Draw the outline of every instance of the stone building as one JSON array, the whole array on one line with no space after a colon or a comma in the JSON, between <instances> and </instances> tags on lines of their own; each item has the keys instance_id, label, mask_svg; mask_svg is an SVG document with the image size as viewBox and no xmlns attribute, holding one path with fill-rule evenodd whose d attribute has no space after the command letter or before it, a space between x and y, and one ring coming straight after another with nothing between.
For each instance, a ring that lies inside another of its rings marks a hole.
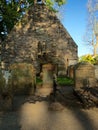
<instances>
[{"instance_id":1,"label":"stone building","mask_svg":"<svg viewBox=\"0 0 98 130\"><path fill-rule=\"evenodd\" d=\"M54 65L58 74L65 75L67 71L68 66L72 65L77 63L78 56L77 55L77 50L78 48L76 44L70 35L67 31L63 26L60 21L57 17L56 14L45 5L43 4L36 4L30 8L26 13L22 19L22 20L17 23L14 27L10 33L7 38L2 45L2 49L1 56L2 61L5 65L5 68L8 68L10 64L22 62L25 62L30 63L34 65L38 73L41 71L41 66L44 64L50 63Z\"/></svg>"}]
</instances>

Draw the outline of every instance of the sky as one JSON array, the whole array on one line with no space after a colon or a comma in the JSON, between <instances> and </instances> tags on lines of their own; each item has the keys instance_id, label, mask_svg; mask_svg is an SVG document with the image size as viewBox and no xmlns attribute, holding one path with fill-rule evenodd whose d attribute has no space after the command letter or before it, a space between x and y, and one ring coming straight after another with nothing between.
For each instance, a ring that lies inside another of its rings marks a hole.
<instances>
[{"instance_id":1,"label":"sky","mask_svg":"<svg viewBox=\"0 0 98 130\"><path fill-rule=\"evenodd\" d=\"M67 2L62 8L60 12L61 12L62 16L61 21L62 23L69 33L78 46L78 56L81 56L86 54L91 53L91 51L87 46L83 39L84 36L86 32L87 22L87 0L67 0Z\"/></svg>"}]
</instances>

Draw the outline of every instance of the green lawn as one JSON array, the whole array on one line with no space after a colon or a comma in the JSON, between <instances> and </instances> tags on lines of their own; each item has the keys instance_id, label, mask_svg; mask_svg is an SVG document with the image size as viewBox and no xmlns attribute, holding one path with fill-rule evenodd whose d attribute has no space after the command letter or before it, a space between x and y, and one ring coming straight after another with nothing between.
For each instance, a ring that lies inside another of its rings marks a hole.
<instances>
[{"instance_id":1,"label":"green lawn","mask_svg":"<svg viewBox=\"0 0 98 130\"><path fill-rule=\"evenodd\" d=\"M40 77L36 77L36 84L40 84L38 85L42 84L42 81Z\"/></svg>"},{"instance_id":2,"label":"green lawn","mask_svg":"<svg viewBox=\"0 0 98 130\"><path fill-rule=\"evenodd\" d=\"M57 79L57 83L62 86L66 85L70 86L74 84L74 80L67 77L58 77Z\"/></svg>"},{"instance_id":3,"label":"green lawn","mask_svg":"<svg viewBox=\"0 0 98 130\"><path fill-rule=\"evenodd\" d=\"M62 86L66 85L70 86L74 84L74 80L67 77L58 77L57 80L57 84ZM42 84L42 79L41 81L40 77L37 77L36 80L37 85L38 84Z\"/></svg>"}]
</instances>

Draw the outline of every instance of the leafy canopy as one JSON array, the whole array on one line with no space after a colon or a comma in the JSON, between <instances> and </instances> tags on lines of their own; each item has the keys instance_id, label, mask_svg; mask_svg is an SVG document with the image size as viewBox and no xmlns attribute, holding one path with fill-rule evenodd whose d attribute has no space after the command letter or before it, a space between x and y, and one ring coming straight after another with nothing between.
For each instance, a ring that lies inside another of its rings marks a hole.
<instances>
[{"instance_id":1,"label":"leafy canopy","mask_svg":"<svg viewBox=\"0 0 98 130\"><path fill-rule=\"evenodd\" d=\"M20 18L21 20L21 17L25 14L25 10L29 8L31 6L33 6L35 1L33 0L0 0L0 38L4 39L7 33L9 33L15 24ZM59 6L63 5L66 1L67 0L47 0L44 2L49 8L53 9L55 4L57 4Z\"/></svg>"},{"instance_id":2,"label":"leafy canopy","mask_svg":"<svg viewBox=\"0 0 98 130\"><path fill-rule=\"evenodd\" d=\"M94 56L94 55L87 54L89 55L84 55L79 58L79 62L88 62L95 65L96 64L98 64L98 55Z\"/></svg>"}]
</instances>

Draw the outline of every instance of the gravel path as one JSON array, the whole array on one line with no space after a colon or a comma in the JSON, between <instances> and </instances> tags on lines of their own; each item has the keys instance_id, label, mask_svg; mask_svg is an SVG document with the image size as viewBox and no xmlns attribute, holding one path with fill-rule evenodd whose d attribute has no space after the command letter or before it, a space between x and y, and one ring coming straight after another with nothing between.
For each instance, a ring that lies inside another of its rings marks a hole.
<instances>
[{"instance_id":1,"label":"gravel path","mask_svg":"<svg viewBox=\"0 0 98 130\"><path fill-rule=\"evenodd\" d=\"M94 108L90 109L89 110L78 107L78 106L76 107L77 103L76 105L75 99L69 95L71 102L69 106L68 105L68 100L66 97L65 104L62 103L63 109L59 111L50 110L49 108L51 104L52 103L48 102L47 98L43 98L37 97L37 100L39 101L35 101L34 97L26 97L28 98L23 97L19 97L15 99L15 102L13 111L7 112L0 112L0 130L98 130L98 108ZM34 100L31 99L33 98ZM67 106L66 104L67 101ZM73 98L73 100L71 99ZM72 107L71 105L72 103ZM74 103L75 105L73 105ZM36 102L33 102L34 101Z\"/></svg>"}]
</instances>

